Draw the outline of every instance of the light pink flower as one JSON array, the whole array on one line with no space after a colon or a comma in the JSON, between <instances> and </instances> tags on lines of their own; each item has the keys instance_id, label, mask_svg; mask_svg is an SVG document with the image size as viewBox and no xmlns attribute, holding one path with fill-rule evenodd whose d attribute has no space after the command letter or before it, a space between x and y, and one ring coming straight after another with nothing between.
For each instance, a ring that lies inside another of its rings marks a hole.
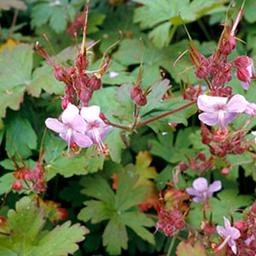
<instances>
[{"instance_id":1,"label":"light pink flower","mask_svg":"<svg viewBox=\"0 0 256 256\"><path fill-rule=\"evenodd\" d=\"M100 117L100 107L95 105L94 106L84 107L81 110L81 115L85 122L86 126L86 135L89 136L93 143L96 144L99 153L102 152L107 155L106 147L103 142L104 139L106 135L109 131L110 130L110 126L106 125L102 119Z\"/></svg>"},{"instance_id":2,"label":"light pink flower","mask_svg":"<svg viewBox=\"0 0 256 256\"><path fill-rule=\"evenodd\" d=\"M204 112L204 113L199 114L199 119L204 123L210 126L218 125L222 128L225 129L228 124L232 122L232 121L238 113L240 113L244 112L246 108L248 103L244 97L238 94L233 96L229 101L227 97L221 97L202 95L199 96L197 102L198 108Z\"/></svg>"},{"instance_id":3,"label":"light pink flower","mask_svg":"<svg viewBox=\"0 0 256 256\"><path fill-rule=\"evenodd\" d=\"M186 192L193 197L193 201L196 202L203 202L207 201L211 196L212 198L213 193L218 191L221 190L222 184L221 186L221 181L215 181L209 186L208 187L208 182L205 178L201 177L200 177L196 179L195 179L193 183L192 187L186 189Z\"/></svg>"},{"instance_id":4,"label":"light pink flower","mask_svg":"<svg viewBox=\"0 0 256 256\"><path fill-rule=\"evenodd\" d=\"M57 133L59 133L59 136L68 143L68 150L74 143L80 147L90 147L93 143L89 136L85 135L85 132L87 128L86 122L83 119L79 114L79 110L76 106L69 103L67 107L63 112L60 117L60 120L59 120L55 118L47 118L45 122L46 126Z\"/></svg>"},{"instance_id":5,"label":"light pink flower","mask_svg":"<svg viewBox=\"0 0 256 256\"><path fill-rule=\"evenodd\" d=\"M231 225L229 221L225 216L224 218L224 227L218 226L216 228L217 232L224 240L223 242L218 248L220 251L227 243L229 247L230 247L234 254L237 254L237 248L235 240L237 240L241 235L239 230Z\"/></svg>"}]
</instances>

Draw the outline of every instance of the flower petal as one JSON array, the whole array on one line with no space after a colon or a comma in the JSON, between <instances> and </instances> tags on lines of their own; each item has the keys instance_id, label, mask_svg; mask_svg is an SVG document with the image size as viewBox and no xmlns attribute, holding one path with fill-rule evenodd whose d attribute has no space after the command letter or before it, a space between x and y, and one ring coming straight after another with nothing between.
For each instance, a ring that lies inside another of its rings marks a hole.
<instances>
[{"instance_id":1,"label":"flower petal","mask_svg":"<svg viewBox=\"0 0 256 256\"><path fill-rule=\"evenodd\" d=\"M227 229L231 227L230 221L224 216L224 223L225 229Z\"/></svg>"},{"instance_id":2,"label":"flower petal","mask_svg":"<svg viewBox=\"0 0 256 256\"><path fill-rule=\"evenodd\" d=\"M241 81L240 83L242 87L244 90L248 90L250 86L250 82L248 81L249 82L245 82Z\"/></svg>"},{"instance_id":3,"label":"flower petal","mask_svg":"<svg viewBox=\"0 0 256 256\"><path fill-rule=\"evenodd\" d=\"M209 192L213 193L218 191L221 190L222 187L221 182L222 181L215 181L211 184L210 184L209 188Z\"/></svg>"},{"instance_id":4,"label":"flower petal","mask_svg":"<svg viewBox=\"0 0 256 256\"><path fill-rule=\"evenodd\" d=\"M226 126L233 121L234 118L236 117L237 113L232 112L234 113L227 113L227 111L224 115L224 119L223 122L224 126Z\"/></svg>"},{"instance_id":5,"label":"flower petal","mask_svg":"<svg viewBox=\"0 0 256 256\"><path fill-rule=\"evenodd\" d=\"M221 226L217 226L216 229L218 234L222 237L226 237L226 229L225 228Z\"/></svg>"},{"instance_id":6,"label":"flower petal","mask_svg":"<svg viewBox=\"0 0 256 256\"><path fill-rule=\"evenodd\" d=\"M247 100L241 95L237 94L235 95L231 98L227 104L227 111L230 112L240 113L244 112L244 111L246 108L248 104Z\"/></svg>"},{"instance_id":7,"label":"flower petal","mask_svg":"<svg viewBox=\"0 0 256 256\"><path fill-rule=\"evenodd\" d=\"M234 240L238 239L241 235L240 231L236 228L235 227L231 227L230 230L231 236L233 240Z\"/></svg>"},{"instance_id":8,"label":"flower petal","mask_svg":"<svg viewBox=\"0 0 256 256\"><path fill-rule=\"evenodd\" d=\"M77 132L73 132L73 139L76 144L80 147L86 147L84 148L90 147L93 143L91 139L87 136L81 133Z\"/></svg>"},{"instance_id":9,"label":"flower petal","mask_svg":"<svg viewBox=\"0 0 256 256\"><path fill-rule=\"evenodd\" d=\"M219 97L203 95L201 95L198 97L197 104L199 109L206 112L214 112L216 111L215 108L216 105L225 105L227 102L228 98L224 97Z\"/></svg>"},{"instance_id":10,"label":"flower petal","mask_svg":"<svg viewBox=\"0 0 256 256\"><path fill-rule=\"evenodd\" d=\"M77 116L79 115L79 109L74 105L70 103L69 103L67 107L63 112L61 116L61 118L64 124L67 124L72 123L73 119Z\"/></svg>"},{"instance_id":11,"label":"flower petal","mask_svg":"<svg viewBox=\"0 0 256 256\"><path fill-rule=\"evenodd\" d=\"M186 191L190 196L200 196L200 194L196 189L192 188L187 188Z\"/></svg>"},{"instance_id":12,"label":"flower petal","mask_svg":"<svg viewBox=\"0 0 256 256\"><path fill-rule=\"evenodd\" d=\"M63 132L64 128L65 130L64 126L58 119L54 118L47 118L45 122L45 123L47 127L48 128L58 133Z\"/></svg>"},{"instance_id":13,"label":"flower petal","mask_svg":"<svg viewBox=\"0 0 256 256\"><path fill-rule=\"evenodd\" d=\"M197 203L205 201L205 198L201 196L195 196L194 198L193 196L193 201Z\"/></svg>"},{"instance_id":14,"label":"flower petal","mask_svg":"<svg viewBox=\"0 0 256 256\"><path fill-rule=\"evenodd\" d=\"M193 184L193 188L199 192L202 192L207 190L208 188L208 181L204 178L202 177L197 178L196 180L194 180Z\"/></svg>"},{"instance_id":15,"label":"flower petal","mask_svg":"<svg viewBox=\"0 0 256 256\"><path fill-rule=\"evenodd\" d=\"M100 114L100 107L95 105L92 106L87 107L83 107L81 110L81 115L84 119L85 121L90 122L94 121L99 120L103 122L99 116Z\"/></svg>"},{"instance_id":16,"label":"flower petal","mask_svg":"<svg viewBox=\"0 0 256 256\"><path fill-rule=\"evenodd\" d=\"M198 115L199 120L206 124L210 126L213 126L219 123L218 118L218 114L216 113L201 113L200 115L199 113L199 117Z\"/></svg>"},{"instance_id":17,"label":"flower petal","mask_svg":"<svg viewBox=\"0 0 256 256\"><path fill-rule=\"evenodd\" d=\"M76 115L70 124L70 126L71 126L73 130L83 133L85 132L87 127L86 124L86 123L83 118L79 115L77 115L77 117Z\"/></svg>"},{"instance_id":18,"label":"flower petal","mask_svg":"<svg viewBox=\"0 0 256 256\"><path fill-rule=\"evenodd\" d=\"M236 242L234 240L230 239L228 242L228 244L234 254L237 254L237 249Z\"/></svg>"}]
</instances>

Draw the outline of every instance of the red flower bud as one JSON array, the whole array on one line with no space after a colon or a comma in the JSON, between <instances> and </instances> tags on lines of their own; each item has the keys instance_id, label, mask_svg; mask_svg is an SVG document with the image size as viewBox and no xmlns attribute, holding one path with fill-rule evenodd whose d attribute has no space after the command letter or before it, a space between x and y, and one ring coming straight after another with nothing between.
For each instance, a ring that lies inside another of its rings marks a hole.
<instances>
[{"instance_id":1,"label":"red flower bud","mask_svg":"<svg viewBox=\"0 0 256 256\"><path fill-rule=\"evenodd\" d=\"M67 96L63 96L65 97L62 97L61 101L61 105L63 110L67 108L68 104L71 103L68 97Z\"/></svg>"},{"instance_id":2,"label":"red flower bud","mask_svg":"<svg viewBox=\"0 0 256 256\"><path fill-rule=\"evenodd\" d=\"M229 174L230 173L230 169L228 168L224 168L221 170L221 174L225 176Z\"/></svg>"},{"instance_id":3,"label":"red flower bud","mask_svg":"<svg viewBox=\"0 0 256 256\"><path fill-rule=\"evenodd\" d=\"M84 87L86 88L82 88L79 96L80 98L80 100L83 106L88 106L88 104L92 96L92 91L88 88Z\"/></svg>"},{"instance_id":4,"label":"red flower bud","mask_svg":"<svg viewBox=\"0 0 256 256\"><path fill-rule=\"evenodd\" d=\"M222 55L227 55L231 54L234 49L235 49L236 45L236 40L234 36L229 36L227 40L224 39L221 45L220 49L220 53L224 54Z\"/></svg>"},{"instance_id":5,"label":"red flower bud","mask_svg":"<svg viewBox=\"0 0 256 256\"><path fill-rule=\"evenodd\" d=\"M96 91L94 90L99 90L101 88L102 84L101 80L94 75L94 76L91 77L88 82L88 86L91 90Z\"/></svg>"},{"instance_id":6,"label":"red flower bud","mask_svg":"<svg viewBox=\"0 0 256 256\"><path fill-rule=\"evenodd\" d=\"M237 78L241 81L246 82L250 82L250 76L249 71L245 68L238 68L236 74Z\"/></svg>"},{"instance_id":7,"label":"red flower bud","mask_svg":"<svg viewBox=\"0 0 256 256\"><path fill-rule=\"evenodd\" d=\"M65 72L63 68L59 65L55 65L54 68L54 75L56 79L60 81L64 81L65 79Z\"/></svg>"},{"instance_id":8,"label":"red flower bud","mask_svg":"<svg viewBox=\"0 0 256 256\"><path fill-rule=\"evenodd\" d=\"M143 92L142 88L139 86L132 86L130 92L130 96L131 98L135 103L136 104L140 106L142 106L146 105L147 101L147 99Z\"/></svg>"},{"instance_id":9,"label":"red flower bud","mask_svg":"<svg viewBox=\"0 0 256 256\"><path fill-rule=\"evenodd\" d=\"M64 208L57 208L56 211L57 211L58 219L61 220L66 220L68 216L68 213L66 209Z\"/></svg>"},{"instance_id":10,"label":"red flower bud","mask_svg":"<svg viewBox=\"0 0 256 256\"><path fill-rule=\"evenodd\" d=\"M181 162L179 165L180 171L184 172L185 171L188 169L188 165L184 162Z\"/></svg>"},{"instance_id":11,"label":"red flower bud","mask_svg":"<svg viewBox=\"0 0 256 256\"><path fill-rule=\"evenodd\" d=\"M16 182L12 184L12 189L18 191L20 191L22 188L22 184L18 181L16 181Z\"/></svg>"}]
</instances>

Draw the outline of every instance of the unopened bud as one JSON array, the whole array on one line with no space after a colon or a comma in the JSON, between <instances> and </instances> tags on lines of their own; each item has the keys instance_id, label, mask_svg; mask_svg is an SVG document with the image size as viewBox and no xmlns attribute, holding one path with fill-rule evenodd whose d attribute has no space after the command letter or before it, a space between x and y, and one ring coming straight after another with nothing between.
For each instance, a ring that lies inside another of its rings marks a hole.
<instances>
[{"instance_id":1,"label":"unopened bud","mask_svg":"<svg viewBox=\"0 0 256 256\"><path fill-rule=\"evenodd\" d=\"M184 162L181 162L179 165L180 171L183 172L187 170L188 169L188 165Z\"/></svg>"},{"instance_id":2,"label":"unopened bud","mask_svg":"<svg viewBox=\"0 0 256 256\"><path fill-rule=\"evenodd\" d=\"M143 92L142 88L139 86L132 86L130 92L130 96L133 101L139 106L143 106L146 105L147 101L147 99Z\"/></svg>"},{"instance_id":3,"label":"unopened bud","mask_svg":"<svg viewBox=\"0 0 256 256\"><path fill-rule=\"evenodd\" d=\"M199 152L197 156L197 158L201 160L201 161L205 161L206 159L206 157L204 153L203 152Z\"/></svg>"},{"instance_id":4,"label":"unopened bud","mask_svg":"<svg viewBox=\"0 0 256 256\"><path fill-rule=\"evenodd\" d=\"M101 80L94 75L89 79L88 84L88 86L91 90L96 91L94 90L99 90L101 88L102 84Z\"/></svg>"},{"instance_id":5,"label":"unopened bud","mask_svg":"<svg viewBox=\"0 0 256 256\"><path fill-rule=\"evenodd\" d=\"M54 68L54 75L57 80L62 81L65 79L65 73L63 69L60 65L55 65Z\"/></svg>"},{"instance_id":6,"label":"unopened bud","mask_svg":"<svg viewBox=\"0 0 256 256\"><path fill-rule=\"evenodd\" d=\"M79 97L81 102L83 106L88 106L88 104L92 96L92 91L88 88L82 88Z\"/></svg>"},{"instance_id":7,"label":"unopened bud","mask_svg":"<svg viewBox=\"0 0 256 256\"><path fill-rule=\"evenodd\" d=\"M16 191L20 191L22 189L22 185L21 182L17 181L12 184L12 189Z\"/></svg>"},{"instance_id":8,"label":"unopened bud","mask_svg":"<svg viewBox=\"0 0 256 256\"><path fill-rule=\"evenodd\" d=\"M234 36L229 36L227 40L224 39L222 43L220 48L220 52L224 55L228 55L231 54L234 49L235 49L236 45L236 40Z\"/></svg>"},{"instance_id":9,"label":"unopened bud","mask_svg":"<svg viewBox=\"0 0 256 256\"><path fill-rule=\"evenodd\" d=\"M229 174L230 173L230 169L228 168L224 168L221 170L221 174L225 176Z\"/></svg>"},{"instance_id":10,"label":"unopened bud","mask_svg":"<svg viewBox=\"0 0 256 256\"><path fill-rule=\"evenodd\" d=\"M66 220L68 216L68 213L66 209L64 208L59 208L55 209L57 210L58 219L64 221L62 220Z\"/></svg>"},{"instance_id":11,"label":"unopened bud","mask_svg":"<svg viewBox=\"0 0 256 256\"><path fill-rule=\"evenodd\" d=\"M63 98L62 96L61 103L62 108L64 111L67 107L69 103L71 103L68 97L64 96Z\"/></svg>"}]
</instances>

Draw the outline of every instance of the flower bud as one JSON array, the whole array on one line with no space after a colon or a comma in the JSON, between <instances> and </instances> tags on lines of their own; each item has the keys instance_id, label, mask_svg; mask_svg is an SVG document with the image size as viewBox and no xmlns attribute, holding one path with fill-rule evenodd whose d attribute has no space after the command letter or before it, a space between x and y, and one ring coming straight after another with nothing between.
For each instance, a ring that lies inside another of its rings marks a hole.
<instances>
[{"instance_id":1,"label":"flower bud","mask_svg":"<svg viewBox=\"0 0 256 256\"><path fill-rule=\"evenodd\" d=\"M65 97L62 97L61 101L61 105L63 110L67 108L68 104L71 103L68 97L67 96L63 96Z\"/></svg>"},{"instance_id":2,"label":"flower bud","mask_svg":"<svg viewBox=\"0 0 256 256\"><path fill-rule=\"evenodd\" d=\"M54 75L57 80L62 81L65 79L65 73L63 69L60 65L55 65L54 68Z\"/></svg>"},{"instance_id":3,"label":"flower bud","mask_svg":"<svg viewBox=\"0 0 256 256\"><path fill-rule=\"evenodd\" d=\"M179 165L180 171L183 172L187 170L188 169L188 165L184 162L181 162Z\"/></svg>"},{"instance_id":4,"label":"flower bud","mask_svg":"<svg viewBox=\"0 0 256 256\"><path fill-rule=\"evenodd\" d=\"M133 101L139 106L143 106L146 105L147 101L147 99L143 92L142 88L139 86L132 86L130 92L130 96Z\"/></svg>"},{"instance_id":5,"label":"flower bud","mask_svg":"<svg viewBox=\"0 0 256 256\"><path fill-rule=\"evenodd\" d=\"M94 75L89 79L88 83L88 87L93 91L98 90L101 88L102 84L101 80Z\"/></svg>"},{"instance_id":6,"label":"flower bud","mask_svg":"<svg viewBox=\"0 0 256 256\"><path fill-rule=\"evenodd\" d=\"M224 54L222 55L227 55L231 54L234 49L235 49L236 45L236 40L234 36L229 36L227 40L224 39L221 45L220 49L220 53Z\"/></svg>"},{"instance_id":7,"label":"flower bud","mask_svg":"<svg viewBox=\"0 0 256 256\"><path fill-rule=\"evenodd\" d=\"M221 174L225 176L229 174L230 173L230 169L228 168L224 168L221 170Z\"/></svg>"},{"instance_id":8,"label":"flower bud","mask_svg":"<svg viewBox=\"0 0 256 256\"><path fill-rule=\"evenodd\" d=\"M16 191L20 191L22 189L22 185L21 182L17 181L12 184L12 189Z\"/></svg>"},{"instance_id":9,"label":"flower bud","mask_svg":"<svg viewBox=\"0 0 256 256\"><path fill-rule=\"evenodd\" d=\"M92 91L88 88L84 87L86 88L82 88L79 96L81 102L83 106L88 106L88 104L92 96Z\"/></svg>"}]
</instances>

